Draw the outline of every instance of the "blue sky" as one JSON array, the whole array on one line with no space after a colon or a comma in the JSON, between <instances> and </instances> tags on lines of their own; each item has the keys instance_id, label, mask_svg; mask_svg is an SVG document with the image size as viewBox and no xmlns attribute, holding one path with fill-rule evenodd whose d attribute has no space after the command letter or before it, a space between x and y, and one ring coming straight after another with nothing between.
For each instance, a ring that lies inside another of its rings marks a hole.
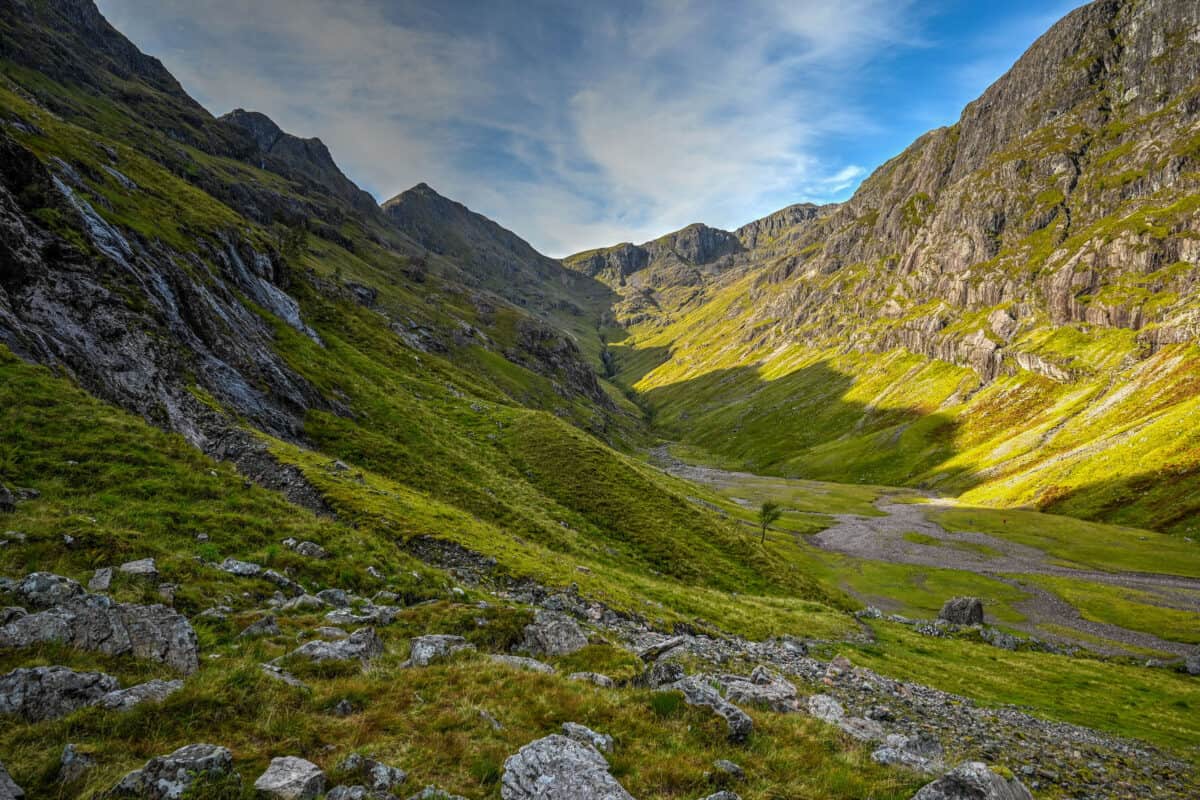
<instances>
[{"instance_id":1,"label":"blue sky","mask_svg":"<svg viewBox=\"0 0 1200 800\"><path fill-rule=\"evenodd\" d=\"M555 256L623 241L642 241L696 221L731 229L794 202L846 199L864 177L928 129L955 122L963 106L982 92L1054 21L1081 3L1076 0L837 0L617 0L599 3L540 0L477 2L386 2L382 0L98 0L103 14L145 51L159 57L193 96L217 115L239 106L264 112L292 134L322 137L347 175L382 201L422 181L514 230L544 252Z\"/></svg>"}]
</instances>

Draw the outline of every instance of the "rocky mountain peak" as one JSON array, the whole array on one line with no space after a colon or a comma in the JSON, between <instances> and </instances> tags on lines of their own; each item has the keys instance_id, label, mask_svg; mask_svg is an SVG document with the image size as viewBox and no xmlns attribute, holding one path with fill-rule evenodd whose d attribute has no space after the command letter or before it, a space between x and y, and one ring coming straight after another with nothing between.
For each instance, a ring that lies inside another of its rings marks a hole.
<instances>
[{"instance_id":1,"label":"rocky mountain peak","mask_svg":"<svg viewBox=\"0 0 1200 800\"><path fill-rule=\"evenodd\" d=\"M269 153L276 143L284 134L281 128L267 116L259 112L249 111L238 108L218 118L219 120L243 130L250 135L263 153Z\"/></svg>"}]
</instances>

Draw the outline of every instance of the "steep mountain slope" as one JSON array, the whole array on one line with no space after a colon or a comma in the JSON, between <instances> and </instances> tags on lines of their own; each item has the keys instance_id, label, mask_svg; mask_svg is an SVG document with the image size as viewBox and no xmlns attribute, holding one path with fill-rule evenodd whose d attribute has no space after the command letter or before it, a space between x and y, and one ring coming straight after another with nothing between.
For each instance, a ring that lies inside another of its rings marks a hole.
<instances>
[{"instance_id":1,"label":"steep mountain slope","mask_svg":"<svg viewBox=\"0 0 1200 800\"><path fill-rule=\"evenodd\" d=\"M595 265L619 251L568 258L567 265L604 278L624 293L623 316L635 333L620 352L623 378L640 391L674 435L713 454L762 469L844 480L915 483L983 502L1021 504L1185 532L1196 528L1200 479L1194 425L1200 278L1195 231L1200 211L1200 81L1200 9L1181 0L1099 1L1075 10L1051 29L951 127L932 131L874 173L848 203L816 210L772 240L737 235L744 248L704 282L676 281L649 291L626 285Z\"/></svg>"}]
</instances>

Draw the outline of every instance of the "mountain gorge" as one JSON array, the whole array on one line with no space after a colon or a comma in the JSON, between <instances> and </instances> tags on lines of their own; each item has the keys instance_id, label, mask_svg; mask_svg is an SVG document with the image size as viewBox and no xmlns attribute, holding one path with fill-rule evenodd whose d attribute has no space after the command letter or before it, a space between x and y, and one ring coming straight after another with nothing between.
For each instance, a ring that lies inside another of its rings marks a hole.
<instances>
[{"instance_id":1,"label":"mountain gorge","mask_svg":"<svg viewBox=\"0 0 1200 800\"><path fill-rule=\"evenodd\" d=\"M965 798L1090 797L1195 796L1200 552L1192 538L1200 514L1197 225L1200 208L1200 9L1185 0L1097 0L1061 20L952 126L929 133L874 173L845 204L796 204L730 232L697 223L654 240L550 259L514 233L422 183L381 204L346 176L322 141L290 135L263 113L242 109L215 117L85 0L0 0L0 694L0 797L648 798ZM888 552L851 550L868 529Z\"/></svg>"}]
</instances>

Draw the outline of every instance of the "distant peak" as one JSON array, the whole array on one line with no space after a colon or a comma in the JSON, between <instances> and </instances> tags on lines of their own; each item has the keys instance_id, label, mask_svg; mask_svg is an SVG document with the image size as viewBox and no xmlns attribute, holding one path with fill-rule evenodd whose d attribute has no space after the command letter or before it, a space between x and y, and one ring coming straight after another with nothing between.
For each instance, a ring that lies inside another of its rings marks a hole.
<instances>
[{"instance_id":1,"label":"distant peak","mask_svg":"<svg viewBox=\"0 0 1200 800\"><path fill-rule=\"evenodd\" d=\"M283 135L283 130L271 119L264 113L238 108L220 117L220 121L229 124L246 132L254 139L262 152L269 152Z\"/></svg>"}]
</instances>

